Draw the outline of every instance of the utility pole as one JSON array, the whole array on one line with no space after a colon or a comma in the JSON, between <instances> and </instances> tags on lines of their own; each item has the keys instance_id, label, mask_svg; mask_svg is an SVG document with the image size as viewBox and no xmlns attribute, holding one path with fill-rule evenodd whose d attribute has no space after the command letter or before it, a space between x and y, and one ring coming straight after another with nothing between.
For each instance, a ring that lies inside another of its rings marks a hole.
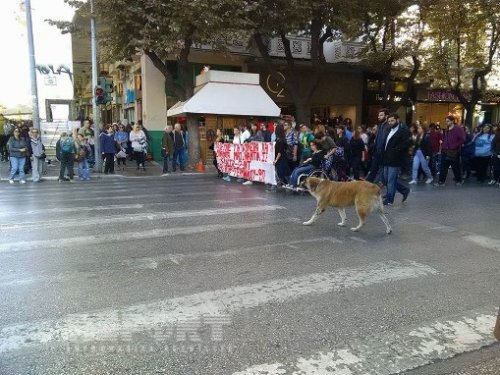
<instances>
[{"instance_id":1,"label":"utility pole","mask_svg":"<svg viewBox=\"0 0 500 375\"><path fill-rule=\"evenodd\" d=\"M33 35L33 31L31 9L31 0L25 0L25 5L27 28L27 32L29 52L30 75L31 81L31 88L32 110L32 115L33 127L36 129L40 129L39 107L38 104L37 78L36 76L35 53Z\"/></svg>"},{"instance_id":2,"label":"utility pole","mask_svg":"<svg viewBox=\"0 0 500 375\"><path fill-rule=\"evenodd\" d=\"M98 82L98 71L97 56L96 35L95 24L94 9L94 5L93 0L90 0L91 12L91 48L92 70L92 102L93 112L94 134L95 167L96 172L102 172L102 160L100 146L100 108L96 102L96 89Z\"/></svg>"}]
</instances>

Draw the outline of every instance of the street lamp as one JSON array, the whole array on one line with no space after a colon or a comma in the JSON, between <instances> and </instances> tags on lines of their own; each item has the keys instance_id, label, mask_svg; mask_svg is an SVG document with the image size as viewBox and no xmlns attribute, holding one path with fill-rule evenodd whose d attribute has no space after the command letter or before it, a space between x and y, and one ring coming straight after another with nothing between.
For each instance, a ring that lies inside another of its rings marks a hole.
<instances>
[{"instance_id":1,"label":"street lamp","mask_svg":"<svg viewBox=\"0 0 500 375\"><path fill-rule=\"evenodd\" d=\"M101 172L102 168L102 161L100 147L100 125L99 127L100 118L99 107L97 103L97 93L95 89L98 85L97 60L96 32L95 29L94 4L93 0L90 0L91 16L91 47L92 69L92 76L93 98L92 102L93 112L94 134L95 165L95 172Z\"/></svg>"},{"instance_id":2,"label":"street lamp","mask_svg":"<svg viewBox=\"0 0 500 375\"><path fill-rule=\"evenodd\" d=\"M31 9L31 0L25 0L24 5L26 13L26 21L28 42L31 85L32 112L32 116L33 126L36 129L40 129L39 109L38 104L38 96L36 76L35 51L34 47L33 32Z\"/></svg>"}]
</instances>

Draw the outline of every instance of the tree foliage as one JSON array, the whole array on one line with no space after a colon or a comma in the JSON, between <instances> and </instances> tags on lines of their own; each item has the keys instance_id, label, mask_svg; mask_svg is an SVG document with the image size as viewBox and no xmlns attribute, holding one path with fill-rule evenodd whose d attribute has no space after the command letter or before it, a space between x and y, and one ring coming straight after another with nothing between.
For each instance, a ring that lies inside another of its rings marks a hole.
<instances>
[{"instance_id":1,"label":"tree foliage","mask_svg":"<svg viewBox=\"0 0 500 375\"><path fill-rule=\"evenodd\" d=\"M253 30L252 38L270 74L285 87L291 96L297 110L297 121L302 122L309 121L309 102L320 82L326 63L323 48L325 43L331 41L337 36L346 18L346 11L349 7L349 2L345 0L328 0L320 2L311 0L265 0L254 3L247 13L248 23ZM296 61L291 49L291 36L298 36L310 38L311 45L310 58L310 64L313 69L313 78L305 82L300 80L301 73L297 67ZM270 56L267 44L270 39L275 37L280 39L283 44L285 53L285 66L283 67ZM279 73L282 68L285 72L286 80Z\"/></svg>"},{"instance_id":2,"label":"tree foliage","mask_svg":"<svg viewBox=\"0 0 500 375\"><path fill-rule=\"evenodd\" d=\"M379 74L382 78L383 106L395 110L401 105L406 105L413 92L415 81L421 67L421 54L425 22L420 11L419 1L403 0L373 0L368 2L362 0L355 3L356 8L355 17L346 30L350 37L359 39L366 45L360 56L363 64L373 71ZM400 80L406 82L406 90L401 101L395 102L393 80Z\"/></svg>"},{"instance_id":3,"label":"tree foliage","mask_svg":"<svg viewBox=\"0 0 500 375\"><path fill-rule=\"evenodd\" d=\"M100 46L100 60L112 62L128 59L137 54L144 53L149 56L155 65L164 75L171 90L180 99L185 99L193 93L192 81L188 76L188 58L191 46L195 43L221 46L217 42L240 30L243 9L239 0L211 0L195 1L173 0L94 0L94 14L98 23L98 38ZM79 16L85 19L90 18L90 6L88 2L65 0L75 8ZM66 31L78 32L77 25L65 22L52 22ZM178 60L177 71L170 70L165 63L167 57ZM174 76L179 76L178 81L174 80Z\"/></svg>"},{"instance_id":4,"label":"tree foliage","mask_svg":"<svg viewBox=\"0 0 500 375\"><path fill-rule=\"evenodd\" d=\"M487 77L491 72L500 41L500 2L493 0L477 0L465 1L443 0L432 1L426 0L423 4L422 9L429 25L427 36L429 40L425 68L437 86L446 86L455 93L467 110L466 124L472 125L472 115L475 106L484 95L487 89ZM470 96L464 93L469 92Z\"/></svg>"}]
</instances>

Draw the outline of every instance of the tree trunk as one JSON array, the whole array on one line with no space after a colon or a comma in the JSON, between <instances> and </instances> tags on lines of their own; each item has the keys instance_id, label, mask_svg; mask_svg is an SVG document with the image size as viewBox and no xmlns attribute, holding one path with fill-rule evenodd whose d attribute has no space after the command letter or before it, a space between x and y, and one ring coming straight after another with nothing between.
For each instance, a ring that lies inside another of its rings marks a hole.
<instances>
[{"instance_id":1,"label":"tree trunk","mask_svg":"<svg viewBox=\"0 0 500 375\"><path fill-rule=\"evenodd\" d=\"M311 113L310 115L311 108L309 104L302 101L295 101L296 109L296 123L299 124L303 124L310 125L311 121Z\"/></svg>"},{"instance_id":2,"label":"tree trunk","mask_svg":"<svg viewBox=\"0 0 500 375\"><path fill-rule=\"evenodd\" d=\"M188 154L189 160L188 158L188 163L191 168L195 168L200 160L200 143L198 123L198 119L191 115L187 115L187 128L189 135Z\"/></svg>"},{"instance_id":3,"label":"tree trunk","mask_svg":"<svg viewBox=\"0 0 500 375\"><path fill-rule=\"evenodd\" d=\"M473 122L473 118L475 106L478 103L476 102L469 102L467 103L461 103L463 104L465 109L466 109L466 115L464 121L464 125L470 129L472 129Z\"/></svg>"}]
</instances>

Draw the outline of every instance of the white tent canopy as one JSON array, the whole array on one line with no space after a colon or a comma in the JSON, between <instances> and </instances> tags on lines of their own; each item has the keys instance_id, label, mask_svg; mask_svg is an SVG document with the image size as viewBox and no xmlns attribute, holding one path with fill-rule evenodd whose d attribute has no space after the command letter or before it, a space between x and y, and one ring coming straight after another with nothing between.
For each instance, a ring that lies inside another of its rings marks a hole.
<instances>
[{"instance_id":1,"label":"white tent canopy","mask_svg":"<svg viewBox=\"0 0 500 375\"><path fill-rule=\"evenodd\" d=\"M262 117L278 117L280 114L280 109L267 94L259 84L259 74L212 71L208 71L207 73L197 76L196 81L197 85L195 89L195 93L191 98L184 102L178 102L167 111L167 116L176 116L193 113L194 114L207 114L230 115Z\"/></svg>"}]
</instances>

